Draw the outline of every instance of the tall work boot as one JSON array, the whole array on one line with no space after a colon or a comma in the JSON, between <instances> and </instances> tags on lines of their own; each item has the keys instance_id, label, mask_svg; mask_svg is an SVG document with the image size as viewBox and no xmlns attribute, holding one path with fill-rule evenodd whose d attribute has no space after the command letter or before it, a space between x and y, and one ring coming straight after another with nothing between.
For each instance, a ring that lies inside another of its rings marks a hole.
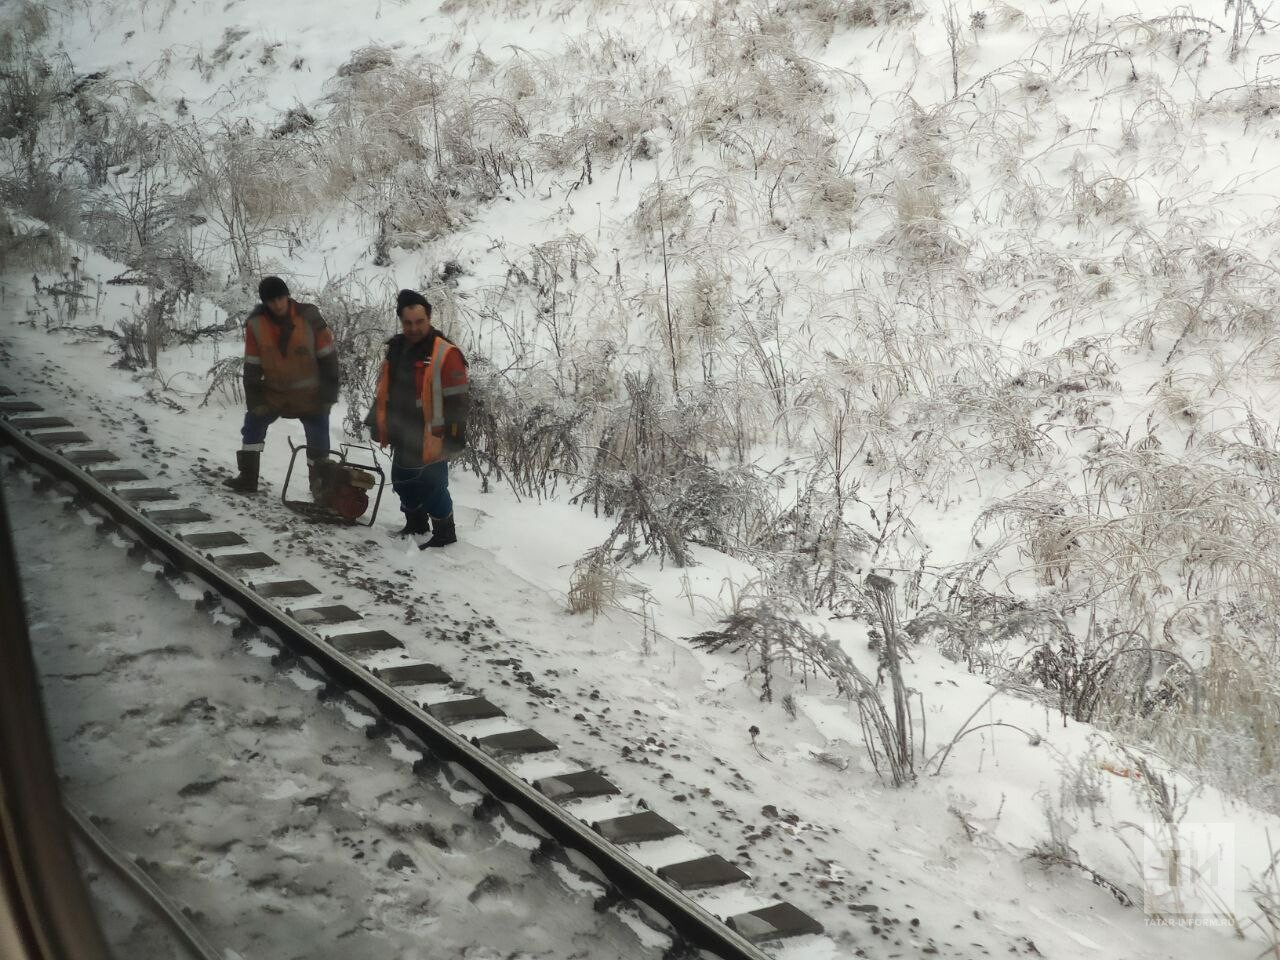
<instances>
[{"instance_id":1,"label":"tall work boot","mask_svg":"<svg viewBox=\"0 0 1280 960\"><path fill-rule=\"evenodd\" d=\"M444 518L432 517L433 536L425 543L421 545L420 549L443 547L457 542L454 518L452 513Z\"/></svg>"},{"instance_id":2,"label":"tall work boot","mask_svg":"<svg viewBox=\"0 0 1280 960\"><path fill-rule=\"evenodd\" d=\"M328 506L332 488L332 471L335 465L326 455L314 458L308 455L308 471L310 492L313 502L321 506Z\"/></svg>"},{"instance_id":3,"label":"tall work boot","mask_svg":"<svg viewBox=\"0 0 1280 960\"><path fill-rule=\"evenodd\" d=\"M238 476L225 479L222 484L235 492L250 493L257 493L260 468L261 451L255 451L239 450L236 455L239 472Z\"/></svg>"},{"instance_id":4,"label":"tall work boot","mask_svg":"<svg viewBox=\"0 0 1280 960\"><path fill-rule=\"evenodd\" d=\"M422 511L405 511L405 526L391 535L395 537L401 537L419 535L429 533L429 515Z\"/></svg>"}]
</instances>

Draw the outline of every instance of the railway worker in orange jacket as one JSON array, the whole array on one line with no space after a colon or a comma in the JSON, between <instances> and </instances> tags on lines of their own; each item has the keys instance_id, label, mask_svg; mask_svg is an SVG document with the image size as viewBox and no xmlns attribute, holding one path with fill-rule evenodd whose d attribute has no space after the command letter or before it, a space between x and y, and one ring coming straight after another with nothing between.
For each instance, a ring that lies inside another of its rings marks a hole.
<instances>
[{"instance_id":1,"label":"railway worker in orange jacket","mask_svg":"<svg viewBox=\"0 0 1280 960\"><path fill-rule=\"evenodd\" d=\"M388 340L386 355L379 375L374 405L366 421L378 443L392 448L392 481L405 515L405 525L396 535L433 534L421 549L447 546L457 541L452 502L448 487L448 459L465 449L465 429L469 403L467 364L461 351L431 324L431 306L421 294L412 290L399 291L396 308L402 331Z\"/></svg>"},{"instance_id":2,"label":"railway worker in orange jacket","mask_svg":"<svg viewBox=\"0 0 1280 960\"><path fill-rule=\"evenodd\" d=\"M242 449L237 453L238 475L224 481L224 485L237 492L257 492L261 455L269 426L281 417L301 420L306 437L309 473L313 498L320 496L329 462L329 412L339 394L339 371L333 335L315 305L294 301L284 280L270 275L259 283L260 302L246 319L243 382L247 410L242 427Z\"/></svg>"}]
</instances>

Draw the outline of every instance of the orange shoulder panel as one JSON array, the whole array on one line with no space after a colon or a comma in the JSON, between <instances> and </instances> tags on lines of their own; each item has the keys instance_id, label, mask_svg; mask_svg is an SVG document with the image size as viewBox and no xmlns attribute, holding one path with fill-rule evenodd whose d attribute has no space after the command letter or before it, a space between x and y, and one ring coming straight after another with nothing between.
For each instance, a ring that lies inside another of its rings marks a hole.
<instances>
[{"instance_id":1,"label":"orange shoulder panel","mask_svg":"<svg viewBox=\"0 0 1280 960\"><path fill-rule=\"evenodd\" d=\"M468 383L467 369L461 351L454 346L446 351L441 372L441 386L446 387L460 386Z\"/></svg>"}]
</instances>

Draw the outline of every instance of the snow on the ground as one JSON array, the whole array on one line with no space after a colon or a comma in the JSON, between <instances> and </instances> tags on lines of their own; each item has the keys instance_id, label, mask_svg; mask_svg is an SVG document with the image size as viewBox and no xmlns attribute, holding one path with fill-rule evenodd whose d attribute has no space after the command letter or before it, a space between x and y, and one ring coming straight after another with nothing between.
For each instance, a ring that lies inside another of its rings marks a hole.
<instances>
[{"instance_id":1,"label":"snow on the ground","mask_svg":"<svg viewBox=\"0 0 1280 960\"><path fill-rule=\"evenodd\" d=\"M688 833L677 852L647 843L634 852L644 862L674 862L709 850L731 858L752 874L755 893L792 901L827 925L832 940L779 947L780 956L826 951L828 942L869 952L935 949L966 957L1032 943L1046 956L1076 955L1085 940L1098 942L1100 957L1253 956L1257 947L1216 928L1185 929L1148 925L1140 907L1125 908L1083 874L1038 866L1024 857L1051 836L1045 807L1075 826L1071 842L1088 866L1134 892L1140 874L1122 841L1126 823L1149 821L1140 784L1101 768L1124 769L1124 758L1106 737L1030 701L998 694L975 721L1012 723L1036 739L1002 726L959 741L941 774L902 791L882 786L866 764L855 711L846 700L797 687L798 717L762 707L736 659L696 652L677 639L705 626L718 584L739 565L704 550L688 571L641 569L657 597L660 638L647 653L638 625L626 617L592 620L564 613L565 563L606 533L607 521L562 505L521 502L500 489L482 495L474 478L455 471L452 481L462 543L445 551L423 552L388 535L400 522L393 498L373 529L310 526L283 509L276 498L288 457L284 436L301 428L283 421L272 428L264 461L265 492L255 498L240 498L219 488L235 447L240 411L226 404L202 408L188 399L181 414L147 401L148 380L105 369L101 342L77 342L15 321L13 296L6 298L4 383L71 419L91 436L216 516L210 527L231 528L322 589L327 599L360 609L369 628L387 628L407 643L406 656L438 663L464 684L461 693L482 692L516 719L560 743L560 758L524 760L524 776L595 767ZM992 688L926 648L918 648L909 681L924 694L929 752L947 743ZM1235 823L1238 898L1266 864L1265 830L1279 825L1208 790L1183 786L1187 819ZM826 625L871 672L875 664L859 631L836 620ZM208 363L196 349L169 356L174 369ZM679 595L683 577L692 584L696 614ZM1088 798L1088 810L1076 806L1076 789ZM818 757L848 761L843 771ZM754 747L748 727L762 728Z\"/></svg>"},{"instance_id":2,"label":"snow on the ground","mask_svg":"<svg viewBox=\"0 0 1280 960\"><path fill-rule=\"evenodd\" d=\"M631 957L648 955L618 918L594 911L591 897L554 881L551 869L530 864L526 841L510 844L440 789L411 772L413 756L370 745L359 724L343 724L341 711L318 705L314 696L280 683L268 662L105 542L82 517L30 489L29 475L3 477L16 541L23 545L22 573L33 642L63 790L190 915L215 947L245 957L453 958L462 955L508 956L523 951L566 957L586 948L592 956ZM134 913L102 879L100 867L89 861L114 947L121 956L149 960L174 956L174 947L149 921L127 922Z\"/></svg>"},{"instance_id":3,"label":"snow on the ground","mask_svg":"<svg viewBox=\"0 0 1280 960\"><path fill-rule=\"evenodd\" d=\"M941 772L904 791L883 787L866 765L856 711L820 686L793 689L798 715L760 704L737 659L693 651L682 639L709 627L752 572L747 564L702 549L688 571L645 565L631 572L649 591L655 636L621 613L591 622L562 612L571 563L607 536L612 523L556 500L532 503L454 471L460 545L428 556L384 536L399 521L391 495L373 531L306 528L273 503L287 462L286 422L273 427L262 472L274 485L255 501L230 498L216 486L238 443L239 409L222 399L198 406L211 361L239 351L237 339L166 351L155 379L109 370L103 343L22 325L33 302L27 277L3 277L4 378L208 509L327 592L408 641L410 654L446 666L469 690L482 691L514 717L561 743L563 757L523 760L528 777L572 764L598 768L688 832L689 842L743 863L760 893L792 900L827 925L832 940L786 947L782 954L861 949L874 956L930 947L958 956L1034 949L1046 956L1256 956L1260 945L1224 930L1156 926L1075 871L1042 868L1025 857L1059 829L1087 866L1133 893L1140 886L1133 825L1151 821L1150 795L1113 739L1019 697L992 688L927 648L913 649L908 681L923 695L928 755L936 755L981 705L971 725L993 724L959 740ZM1068 205L1091 178L1131 180L1152 234L1195 219L1202 238L1223 243L1244 237L1261 260L1275 252L1266 224L1276 204L1263 188L1279 157L1276 137L1227 110L1206 109L1191 131L1158 116L1170 97L1206 96L1249 80L1275 40L1255 35L1253 53L1232 66L1217 52L1198 73L1174 61L1160 36L1140 43L1137 20L1178 12L1158 0L1075 7L1042 1L991 5L960 66L976 112L1001 118L1013 161L990 144L947 159L967 187L951 220L974 225L973 245L993 252L982 315L992 321L967 344L989 352L993 380L1084 342L1117 346L1090 421L1125 435L1151 422L1153 393L1171 386L1165 350L1129 347L1117 331L1150 303L1131 290L1125 230L1070 220L1068 206L1034 228L995 222L987 207L1007 202L1005 160ZM292 105L322 110L327 82L358 48L372 43L452 64L472 55L527 57L549 76L581 35L632 38L686 81L704 80L682 29L707 8L695 3L605 5L344 3L191 3L78 3L53 25L77 70L139 79L157 116L242 116L272 124ZM659 177L678 179L722 162L706 153L636 159L571 192L554 182L480 210L465 230L421 251L398 251L389 269L367 267L369 226L357 218L323 217L302 247L273 264L301 289L352 269L376 291L420 283L446 254L468 268L462 292L476 295L505 276L505 257L554 235L581 234L603 252L597 270L658 278L661 268L626 224L642 192ZM837 104L876 135L906 108L905 93L924 112L948 99L950 79L940 4L910 28L846 29L804 48L815 64L860 75L871 93L851 92ZM859 262L888 224L872 205L846 230L807 244L770 233L736 254L827 293L894 285ZM934 465L957 473L906 507L935 565L970 555L975 520L989 504L1039 481L1020 469L967 468ZM1173 371L1202 432L1238 422L1245 404L1265 420L1280 408L1274 375L1241 359L1249 347L1223 338L1214 363L1189 356ZM1254 912L1248 887L1265 869L1277 823L1205 786L1176 781L1184 821L1229 822L1235 829L1235 907L1243 925ZM1107 94L1063 78L1071 32L1102 23L1116 24L1092 68ZM1090 435L1053 427L1041 474L1073 490ZM821 624L869 671L875 670L862 628L837 620ZM595 316L580 335L616 339L622 351L643 349L638 331ZM108 325L135 310L131 294L106 286L93 319ZM1058 251L1062 277L1019 272L1017 251ZM1098 296L1085 307L1058 302L1059 283L1097 275ZM502 330L472 316L461 332L492 355ZM113 277L121 268L82 250L85 277ZM821 345L841 336L830 317L811 335ZM854 152L856 122L838 130L841 148ZM869 470L866 499L883 493L884 477ZM1007 87L985 82L998 68L1021 78ZM1136 66L1132 85L1117 84L1125 57Z\"/></svg>"}]
</instances>

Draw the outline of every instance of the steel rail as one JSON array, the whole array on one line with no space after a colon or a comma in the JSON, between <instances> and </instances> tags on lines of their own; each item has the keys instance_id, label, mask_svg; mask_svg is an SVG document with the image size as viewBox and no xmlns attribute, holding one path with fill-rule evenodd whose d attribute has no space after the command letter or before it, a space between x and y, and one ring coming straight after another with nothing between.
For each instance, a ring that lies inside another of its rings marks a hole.
<instances>
[{"instance_id":1,"label":"steel rail","mask_svg":"<svg viewBox=\"0 0 1280 960\"><path fill-rule=\"evenodd\" d=\"M8 506L0 490L0 816L0 955L7 960L109 960L111 955L97 923L87 888L72 851L41 690L28 632L19 572L10 530Z\"/></svg>"},{"instance_id":2,"label":"steel rail","mask_svg":"<svg viewBox=\"0 0 1280 960\"><path fill-rule=\"evenodd\" d=\"M83 843L105 864L111 868L154 913L159 915L174 935L196 960L224 960L225 955L210 944L177 904L157 885L143 869L110 841L93 823L88 813L69 799L64 799L64 807Z\"/></svg>"},{"instance_id":3,"label":"steel rail","mask_svg":"<svg viewBox=\"0 0 1280 960\"><path fill-rule=\"evenodd\" d=\"M260 629L268 630L294 654L315 664L334 686L360 695L380 713L383 719L411 732L424 744L430 758L456 764L501 802L514 808L562 847L584 856L620 895L650 908L670 925L682 946L707 952L724 960L768 960L767 954L511 772L506 767L275 606L139 512L74 464L28 437L7 421L0 420L0 444L14 448L23 458L70 484L150 549L184 573L205 582L221 598L239 608L242 617Z\"/></svg>"}]
</instances>

